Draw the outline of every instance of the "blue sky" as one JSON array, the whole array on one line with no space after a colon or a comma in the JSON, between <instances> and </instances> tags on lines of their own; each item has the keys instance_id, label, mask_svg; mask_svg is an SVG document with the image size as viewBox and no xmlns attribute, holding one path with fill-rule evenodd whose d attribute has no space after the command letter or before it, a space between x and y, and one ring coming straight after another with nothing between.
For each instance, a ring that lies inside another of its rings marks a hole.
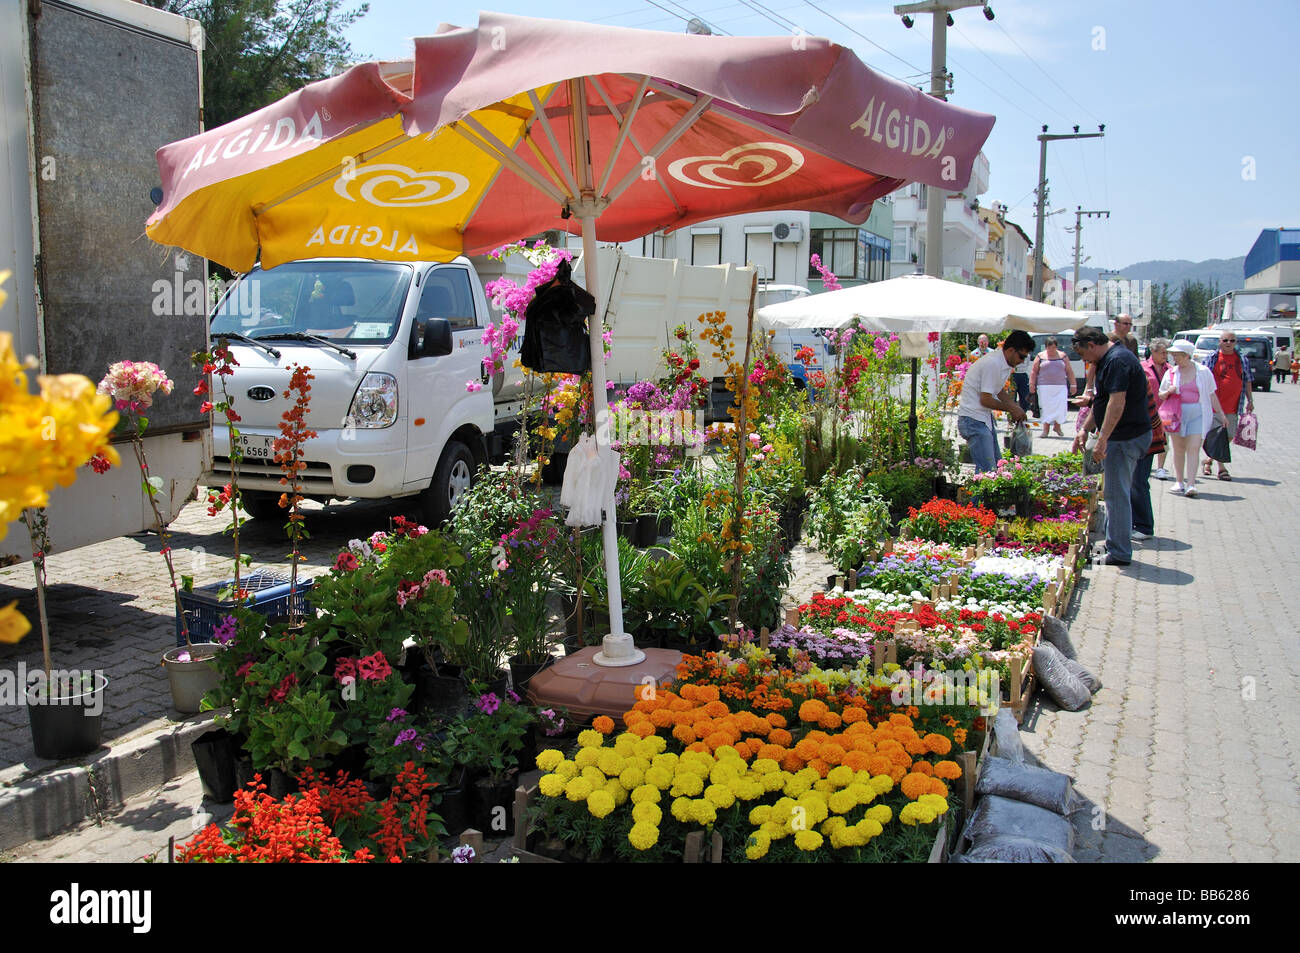
<instances>
[{"instance_id":1,"label":"blue sky","mask_svg":"<svg viewBox=\"0 0 1300 953\"><path fill-rule=\"evenodd\" d=\"M1230 5L1212 0L1097 0L1088 4L1049 0L994 0L995 21L987 22L977 7L958 11L948 32L949 70L955 75L953 102L998 116L986 148L992 181L982 203L1000 200L1012 208L1008 216L1033 237L1039 127L1048 123L1050 132L1092 131L1105 122L1106 138L1048 145L1049 208L1069 210L1048 218L1047 257L1055 268L1072 262L1074 209L1109 209L1111 218L1085 221L1082 244L1088 265L1119 268L1141 260L1229 258L1245 254L1262 227L1300 226L1300 124L1296 123L1293 65L1300 34L1300 3L1291 0L1244 0ZM850 47L873 68L928 89L930 18L923 15L909 31L892 12L892 3L801 2L746 0L611 0L599 15L584 18L573 4L498 1L488 8L502 12L679 32L693 14L723 33L770 36L800 29ZM434 32L441 21L472 27L481 8L472 4L370 0L370 11L347 34L359 59L409 57L410 37Z\"/></svg>"}]
</instances>

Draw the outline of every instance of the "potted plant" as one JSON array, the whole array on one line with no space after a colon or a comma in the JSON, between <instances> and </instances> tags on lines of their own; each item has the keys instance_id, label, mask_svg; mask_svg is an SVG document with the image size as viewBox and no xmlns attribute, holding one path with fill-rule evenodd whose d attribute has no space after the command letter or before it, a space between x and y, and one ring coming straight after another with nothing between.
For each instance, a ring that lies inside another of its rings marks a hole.
<instances>
[{"instance_id":1,"label":"potted plant","mask_svg":"<svg viewBox=\"0 0 1300 953\"><path fill-rule=\"evenodd\" d=\"M500 573L501 593L507 604L514 638L513 645L515 652L509 659L513 686L520 693L527 681L551 660L548 598L554 573L553 550L561 533L550 509L538 509L501 537L505 564Z\"/></svg>"},{"instance_id":2,"label":"potted plant","mask_svg":"<svg viewBox=\"0 0 1300 953\"><path fill-rule=\"evenodd\" d=\"M500 836L513 832L512 806L515 780L518 770L518 753L523 747L533 716L527 708L493 693L483 693L475 703L475 711L450 724L443 752L452 763L464 765L473 780L469 785L473 823L485 833Z\"/></svg>"}]
</instances>

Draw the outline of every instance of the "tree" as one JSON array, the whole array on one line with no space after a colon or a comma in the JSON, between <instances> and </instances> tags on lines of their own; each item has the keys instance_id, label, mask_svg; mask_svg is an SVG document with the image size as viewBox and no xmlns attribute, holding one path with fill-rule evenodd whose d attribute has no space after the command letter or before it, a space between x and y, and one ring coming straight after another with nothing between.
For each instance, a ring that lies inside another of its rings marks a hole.
<instances>
[{"instance_id":1,"label":"tree","mask_svg":"<svg viewBox=\"0 0 1300 953\"><path fill-rule=\"evenodd\" d=\"M348 12L340 12L343 0L144 0L148 5L195 19L203 26L206 41L203 66L204 128L217 127L263 107L316 80L327 78L353 62L353 51L343 32L368 11L368 2Z\"/></svg>"},{"instance_id":2,"label":"tree","mask_svg":"<svg viewBox=\"0 0 1300 953\"><path fill-rule=\"evenodd\" d=\"M1153 283L1151 297L1151 313L1148 331L1148 340L1159 337L1170 338L1176 332L1174 311L1172 297L1170 293L1168 283L1161 283L1157 285Z\"/></svg>"},{"instance_id":3,"label":"tree","mask_svg":"<svg viewBox=\"0 0 1300 953\"><path fill-rule=\"evenodd\" d=\"M1180 289L1177 308L1178 317L1176 330L1204 327L1208 320L1210 301L1219 294L1217 281L1208 283L1200 281L1185 280Z\"/></svg>"}]
</instances>

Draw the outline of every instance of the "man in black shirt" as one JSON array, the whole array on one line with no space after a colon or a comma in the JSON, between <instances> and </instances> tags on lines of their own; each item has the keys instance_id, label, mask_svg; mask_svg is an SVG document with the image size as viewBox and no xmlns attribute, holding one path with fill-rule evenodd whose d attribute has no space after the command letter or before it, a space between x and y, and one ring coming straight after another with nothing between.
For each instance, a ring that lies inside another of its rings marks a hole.
<instances>
[{"instance_id":1,"label":"man in black shirt","mask_svg":"<svg viewBox=\"0 0 1300 953\"><path fill-rule=\"evenodd\" d=\"M1135 467L1150 446L1151 430L1146 404L1147 382L1139 361L1126 347L1114 345L1100 328L1084 327L1074 333L1073 345L1084 361L1095 364L1096 396L1086 428L1076 438L1075 449L1082 447L1088 432L1099 431L1099 437L1093 453L1095 460L1104 462L1104 495L1107 519L1105 564L1130 565L1132 554L1132 515L1130 494Z\"/></svg>"}]
</instances>

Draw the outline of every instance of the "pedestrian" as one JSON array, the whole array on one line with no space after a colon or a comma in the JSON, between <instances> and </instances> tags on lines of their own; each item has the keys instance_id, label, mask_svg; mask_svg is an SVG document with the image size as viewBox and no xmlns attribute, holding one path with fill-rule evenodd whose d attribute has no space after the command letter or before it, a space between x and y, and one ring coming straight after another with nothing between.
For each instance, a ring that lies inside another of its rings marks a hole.
<instances>
[{"instance_id":1,"label":"pedestrian","mask_svg":"<svg viewBox=\"0 0 1300 953\"><path fill-rule=\"evenodd\" d=\"M1170 342L1164 338L1154 338L1150 344L1150 357L1142 363L1144 367L1153 377L1156 382L1156 391L1159 391L1159 384L1170 367L1168 353ZM1153 477L1161 481L1169 479L1169 474L1165 466L1167 453L1164 449L1158 453L1155 462L1155 468L1152 473Z\"/></svg>"},{"instance_id":2,"label":"pedestrian","mask_svg":"<svg viewBox=\"0 0 1300 953\"><path fill-rule=\"evenodd\" d=\"M1293 384L1300 383L1300 353L1293 355L1291 363L1291 380Z\"/></svg>"},{"instance_id":3,"label":"pedestrian","mask_svg":"<svg viewBox=\"0 0 1300 953\"><path fill-rule=\"evenodd\" d=\"M1219 348L1203 362L1215 378L1217 396L1225 417L1229 440L1235 436L1239 415L1247 410L1253 413L1254 409L1252 386L1252 374L1248 360L1236 350L1236 332L1224 330L1219 337ZM1223 462L1218 462L1218 479L1228 481L1232 479ZM1207 477L1211 475L1211 459L1206 455L1203 464L1203 474Z\"/></svg>"},{"instance_id":4,"label":"pedestrian","mask_svg":"<svg viewBox=\"0 0 1300 953\"><path fill-rule=\"evenodd\" d=\"M1292 353L1285 344L1274 353L1273 365L1273 369L1275 381L1279 384L1284 383L1287 375L1291 371L1292 359Z\"/></svg>"},{"instance_id":5,"label":"pedestrian","mask_svg":"<svg viewBox=\"0 0 1300 953\"><path fill-rule=\"evenodd\" d=\"M1152 465L1157 455L1163 457L1166 447L1166 437L1159 414L1158 403L1159 381L1148 362L1140 362L1147 382L1147 395L1146 402L1148 419L1151 427L1151 443L1146 453L1140 458L1135 467L1130 495L1133 525L1131 539L1140 541L1152 538L1154 534L1154 518L1149 481L1152 474Z\"/></svg>"},{"instance_id":6,"label":"pedestrian","mask_svg":"<svg viewBox=\"0 0 1300 953\"><path fill-rule=\"evenodd\" d=\"M980 334L977 340L977 347L970 352L970 356L972 363L982 357L990 353L991 351L989 339L987 334Z\"/></svg>"},{"instance_id":7,"label":"pedestrian","mask_svg":"<svg viewBox=\"0 0 1300 953\"><path fill-rule=\"evenodd\" d=\"M1043 352L1034 358L1029 377L1030 392L1038 396L1043 437L1049 436L1049 426L1054 428L1057 436L1065 437L1061 425L1068 416L1068 398L1075 394L1075 379L1068 360L1059 347L1057 338L1053 336L1046 340Z\"/></svg>"},{"instance_id":8,"label":"pedestrian","mask_svg":"<svg viewBox=\"0 0 1300 953\"><path fill-rule=\"evenodd\" d=\"M1096 394L1085 430L1076 437L1074 450L1084 449L1087 433L1095 431L1098 435L1093 451L1094 460L1103 463L1106 512L1106 551L1099 561L1103 564L1127 566L1131 563L1133 517L1131 495L1135 466L1151 446L1152 432L1147 410L1147 378L1136 356L1123 346L1116 346L1100 328L1086 326L1074 331L1073 344L1082 359L1095 365L1094 381Z\"/></svg>"},{"instance_id":9,"label":"pedestrian","mask_svg":"<svg viewBox=\"0 0 1300 953\"><path fill-rule=\"evenodd\" d=\"M1223 420L1223 409L1216 391L1214 375L1207 367L1195 364L1192 358L1195 348L1190 341L1180 340L1171 344L1168 350L1173 359L1173 365L1161 380L1158 395L1162 402L1175 402L1177 411L1176 425L1166 425L1166 430L1173 442L1173 459L1176 484L1169 492L1196 498L1197 461L1203 440L1215 419ZM1162 414L1164 421L1175 419L1166 408Z\"/></svg>"},{"instance_id":10,"label":"pedestrian","mask_svg":"<svg viewBox=\"0 0 1300 953\"><path fill-rule=\"evenodd\" d=\"M977 360L967 371L962 383L962 391L958 411L958 432L967 441L977 473L993 470L1001 457L993 412L999 410L1004 411L1018 422L1026 419L1026 413L1013 398L1002 393L1012 369L1034 351L1033 340L1027 332L1017 330L1008 335L1000 350L992 351Z\"/></svg>"}]
</instances>

